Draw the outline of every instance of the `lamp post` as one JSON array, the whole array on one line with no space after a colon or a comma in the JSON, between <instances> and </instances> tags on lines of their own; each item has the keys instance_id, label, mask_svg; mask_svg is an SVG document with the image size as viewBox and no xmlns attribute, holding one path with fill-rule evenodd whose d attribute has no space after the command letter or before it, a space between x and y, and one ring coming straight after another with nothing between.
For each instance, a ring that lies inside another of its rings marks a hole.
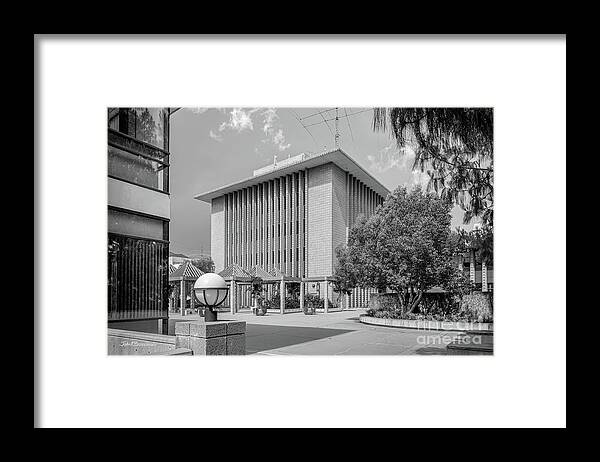
<instances>
[{"instance_id":1,"label":"lamp post","mask_svg":"<svg viewBox=\"0 0 600 462\"><path fill-rule=\"evenodd\" d=\"M217 321L217 312L213 310L225 301L229 289L224 279L219 275L215 273L205 273L197 279L194 285L194 292L197 299L201 306L205 307L204 314L205 322Z\"/></svg>"}]
</instances>

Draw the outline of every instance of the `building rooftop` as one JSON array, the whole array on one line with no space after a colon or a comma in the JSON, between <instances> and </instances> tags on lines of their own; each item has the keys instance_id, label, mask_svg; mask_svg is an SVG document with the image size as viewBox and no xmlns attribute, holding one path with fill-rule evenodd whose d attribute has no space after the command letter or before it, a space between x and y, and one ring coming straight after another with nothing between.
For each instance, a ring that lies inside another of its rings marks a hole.
<instances>
[{"instance_id":1,"label":"building rooftop","mask_svg":"<svg viewBox=\"0 0 600 462\"><path fill-rule=\"evenodd\" d=\"M251 177L194 196L195 199L210 203L213 199L242 188L252 186L288 174L304 169L312 168L332 162L344 171L348 172L379 194L385 198L390 192L383 184L376 179L354 160L341 149L336 150L315 154L304 153L267 166L254 171Z\"/></svg>"},{"instance_id":2,"label":"building rooftop","mask_svg":"<svg viewBox=\"0 0 600 462\"><path fill-rule=\"evenodd\" d=\"M188 256L181 253L175 253L171 251L170 250L169 255L170 257L174 257L189 258Z\"/></svg>"},{"instance_id":3,"label":"building rooftop","mask_svg":"<svg viewBox=\"0 0 600 462\"><path fill-rule=\"evenodd\" d=\"M169 275L169 281L184 280L195 280L204 274L201 270L194 266L190 261L186 261L173 271Z\"/></svg>"}]
</instances>

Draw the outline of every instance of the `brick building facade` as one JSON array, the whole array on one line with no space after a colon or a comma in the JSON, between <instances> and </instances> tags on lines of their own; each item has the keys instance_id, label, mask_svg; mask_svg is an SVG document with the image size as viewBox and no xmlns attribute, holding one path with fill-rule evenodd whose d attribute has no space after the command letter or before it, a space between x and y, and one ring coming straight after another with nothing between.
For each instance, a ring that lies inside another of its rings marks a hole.
<instances>
[{"instance_id":1,"label":"brick building facade","mask_svg":"<svg viewBox=\"0 0 600 462\"><path fill-rule=\"evenodd\" d=\"M254 171L253 177L195 196L195 198L211 204L211 252L217 273L232 264L237 264L247 270L257 266L269 272L277 271L300 279L304 282L326 280L333 275L335 263L335 248L346 243L349 229L361 215L370 216L383 201L390 191L340 149L314 155L302 154ZM356 289L348 301L350 306L361 307L368 303L369 293L365 290Z\"/></svg>"}]
</instances>

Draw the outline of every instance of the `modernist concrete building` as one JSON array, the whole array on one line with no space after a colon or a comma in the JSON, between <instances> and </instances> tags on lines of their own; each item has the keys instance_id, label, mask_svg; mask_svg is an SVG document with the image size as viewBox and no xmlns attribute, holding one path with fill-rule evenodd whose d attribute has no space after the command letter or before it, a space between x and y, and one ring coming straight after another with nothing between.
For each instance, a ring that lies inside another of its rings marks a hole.
<instances>
[{"instance_id":1,"label":"modernist concrete building","mask_svg":"<svg viewBox=\"0 0 600 462\"><path fill-rule=\"evenodd\" d=\"M318 293L324 300L333 299L331 282L336 259L335 248L346 243L349 229L361 215L370 216L383 201L390 191L340 149L319 154L301 154L256 170L251 177L195 196L195 198L211 204L211 252L217 273L235 263L248 272L258 267L272 274L280 273L301 282L301 301L305 292ZM368 305L369 291L357 289L346 301L347 306L362 307Z\"/></svg>"}]
</instances>

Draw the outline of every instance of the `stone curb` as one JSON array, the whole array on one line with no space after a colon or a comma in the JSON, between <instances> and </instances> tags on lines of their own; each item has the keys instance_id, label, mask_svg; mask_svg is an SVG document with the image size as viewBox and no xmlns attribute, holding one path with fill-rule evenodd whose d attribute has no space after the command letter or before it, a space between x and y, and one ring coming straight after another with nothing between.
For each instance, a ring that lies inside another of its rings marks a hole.
<instances>
[{"instance_id":1,"label":"stone curb","mask_svg":"<svg viewBox=\"0 0 600 462\"><path fill-rule=\"evenodd\" d=\"M493 323L458 322L437 321L419 320L410 320L386 318L379 318L362 315L358 317L360 322L366 324L400 328L408 328L420 330L464 331L476 331L493 333Z\"/></svg>"}]
</instances>

